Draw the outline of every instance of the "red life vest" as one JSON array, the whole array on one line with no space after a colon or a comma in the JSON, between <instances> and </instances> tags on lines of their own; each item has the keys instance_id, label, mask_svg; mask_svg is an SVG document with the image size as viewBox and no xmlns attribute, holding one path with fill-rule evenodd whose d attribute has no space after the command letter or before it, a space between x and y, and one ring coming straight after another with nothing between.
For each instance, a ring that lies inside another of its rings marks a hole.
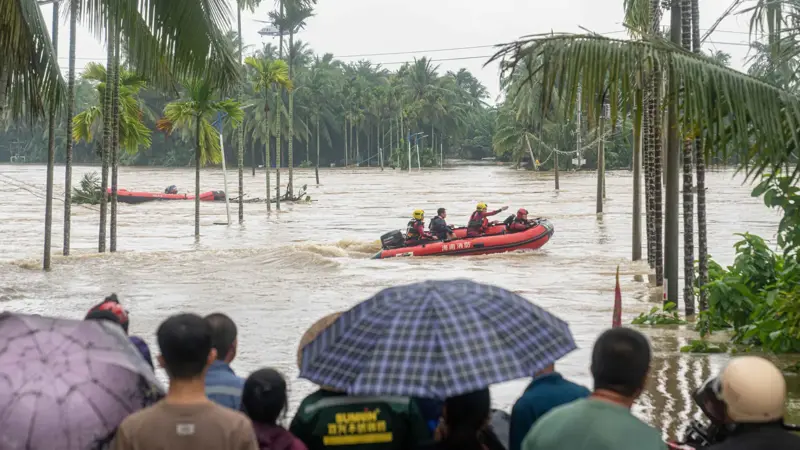
<instances>
[{"instance_id":1,"label":"red life vest","mask_svg":"<svg viewBox=\"0 0 800 450\"><path fill-rule=\"evenodd\" d=\"M483 225L485 218L482 212L477 210L472 213L467 226L468 230L472 230L479 231L483 228Z\"/></svg>"},{"instance_id":2,"label":"red life vest","mask_svg":"<svg viewBox=\"0 0 800 450\"><path fill-rule=\"evenodd\" d=\"M406 231L407 239L411 240L414 239L420 239L421 237L420 232L419 234L418 227L420 226L424 227L424 222L421 220L413 219L408 222Z\"/></svg>"}]
</instances>

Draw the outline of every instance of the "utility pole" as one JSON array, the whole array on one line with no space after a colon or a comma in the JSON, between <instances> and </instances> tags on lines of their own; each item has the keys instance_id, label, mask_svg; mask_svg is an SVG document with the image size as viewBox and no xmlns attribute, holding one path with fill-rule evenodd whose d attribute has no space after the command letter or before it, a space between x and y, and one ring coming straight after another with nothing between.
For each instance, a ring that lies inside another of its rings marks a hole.
<instances>
[{"instance_id":1,"label":"utility pole","mask_svg":"<svg viewBox=\"0 0 800 450\"><path fill-rule=\"evenodd\" d=\"M632 261L636 261L641 260L642 256L641 214L641 165L642 143L642 117L643 111L637 108L634 112L634 128L633 132L634 136L633 157L632 167L633 173L633 207L632 230Z\"/></svg>"},{"instance_id":2,"label":"utility pole","mask_svg":"<svg viewBox=\"0 0 800 450\"><path fill-rule=\"evenodd\" d=\"M596 211L597 214L603 214L604 184L605 171L604 162L604 139L605 113L604 102L601 106L601 110L597 134L598 138L597 169L597 188Z\"/></svg>"},{"instance_id":3,"label":"utility pole","mask_svg":"<svg viewBox=\"0 0 800 450\"><path fill-rule=\"evenodd\" d=\"M580 83L578 87L577 98L576 127L576 140L577 162L576 166L578 171L582 166L582 162L581 135L581 88Z\"/></svg>"}]
</instances>

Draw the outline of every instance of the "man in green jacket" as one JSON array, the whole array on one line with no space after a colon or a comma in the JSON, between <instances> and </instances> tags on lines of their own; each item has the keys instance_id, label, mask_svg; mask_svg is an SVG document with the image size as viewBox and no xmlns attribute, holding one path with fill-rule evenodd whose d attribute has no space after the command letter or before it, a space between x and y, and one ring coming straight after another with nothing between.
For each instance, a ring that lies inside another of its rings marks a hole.
<instances>
[{"instance_id":1,"label":"man in green jacket","mask_svg":"<svg viewBox=\"0 0 800 450\"><path fill-rule=\"evenodd\" d=\"M303 400L290 426L291 433L304 442L309 450L322 450L328 448L370 450L397 450L414 449L430 440L431 434L416 404L408 397L380 396L350 396L344 393L320 389Z\"/></svg>"},{"instance_id":2,"label":"man in green jacket","mask_svg":"<svg viewBox=\"0 0 800 450\"><path fill-rule=\"evenodd\" d=\"M592 356L591 371L594 381L594 391L590 396L553 409L538 420L523 440L522 450L667 450L660 432L635 417L629 410L644 389L651 362L651 351L647 339L640 333L632 329L619 327L602 333L595 343Z\"/></svg>"},{"instance_id":3,"label":"man in green jacket","mask_svg":"<svg viewBox=\"0 0 800 450\"><path fill-rule=\"evenodd\" d=\"M361 450L399 450L414 449L432 439L430 431L416 403L410 397L386 396L352 396L322 386L303 400L290 426L290 432L303 442L310 450L320 450L331 448L338 450L356 449ZM341 313L333 313L318 320L302 336L298 347L297 364L299 369L302 362L302 349L338 318Z\"/></svg>"}]
</instances>

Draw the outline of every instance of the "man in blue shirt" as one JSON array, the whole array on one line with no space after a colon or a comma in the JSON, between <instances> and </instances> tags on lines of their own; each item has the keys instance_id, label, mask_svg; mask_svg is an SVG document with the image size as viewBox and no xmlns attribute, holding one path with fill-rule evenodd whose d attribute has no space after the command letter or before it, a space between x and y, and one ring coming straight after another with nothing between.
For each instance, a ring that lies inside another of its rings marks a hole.
<instances>
[{"instance_id":1,"label":"man in blue shirt","mask_svg":"<svg viewBox=\"0 0 800 450\"><path fill-rule=\"evenodd\" d=\"M204 318L212 327L212 344L217 353L217 358L208 369L205 380L205 391L208 398L216 403L236 410L240 409L242 391L245 379L237 376L229 365L236 356L238 343L236 326L230 317L221 313L213 313Z\"/></svg>"},{"instance_id":2,"label":"man in blue shirt","mask_svg":"<svg viewBox=\"0 0 800 450\"><path fill-rule=\"evenodd\" d=\"M564 379L561 374L555 372L554 365L550 366L537 373L523 394L513 407L511 417L509 450L520 450L523 439L537 420L552 409L575 400L589 396L590 392L587 388Z\"/></svg>"}]
</instances>

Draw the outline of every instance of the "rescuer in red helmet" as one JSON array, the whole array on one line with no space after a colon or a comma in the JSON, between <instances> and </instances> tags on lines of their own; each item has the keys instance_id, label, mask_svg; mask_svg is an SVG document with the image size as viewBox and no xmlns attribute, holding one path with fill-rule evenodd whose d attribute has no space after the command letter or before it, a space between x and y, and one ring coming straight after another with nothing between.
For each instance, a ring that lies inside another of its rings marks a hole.
<instances>
[{"instance_id":1,"label":"rescuer in red helmet","mask_svg":"<svg viewBox=\"0 0 800 450\"><path fill-rule=\"evenodd\" d=\"M520 208L517 213L513 220L509 223L507 227L509 232L519 232L524 231L534 226L534 223L528 220L528 212L525 208Z\"/></svg>"}]
</instances>

